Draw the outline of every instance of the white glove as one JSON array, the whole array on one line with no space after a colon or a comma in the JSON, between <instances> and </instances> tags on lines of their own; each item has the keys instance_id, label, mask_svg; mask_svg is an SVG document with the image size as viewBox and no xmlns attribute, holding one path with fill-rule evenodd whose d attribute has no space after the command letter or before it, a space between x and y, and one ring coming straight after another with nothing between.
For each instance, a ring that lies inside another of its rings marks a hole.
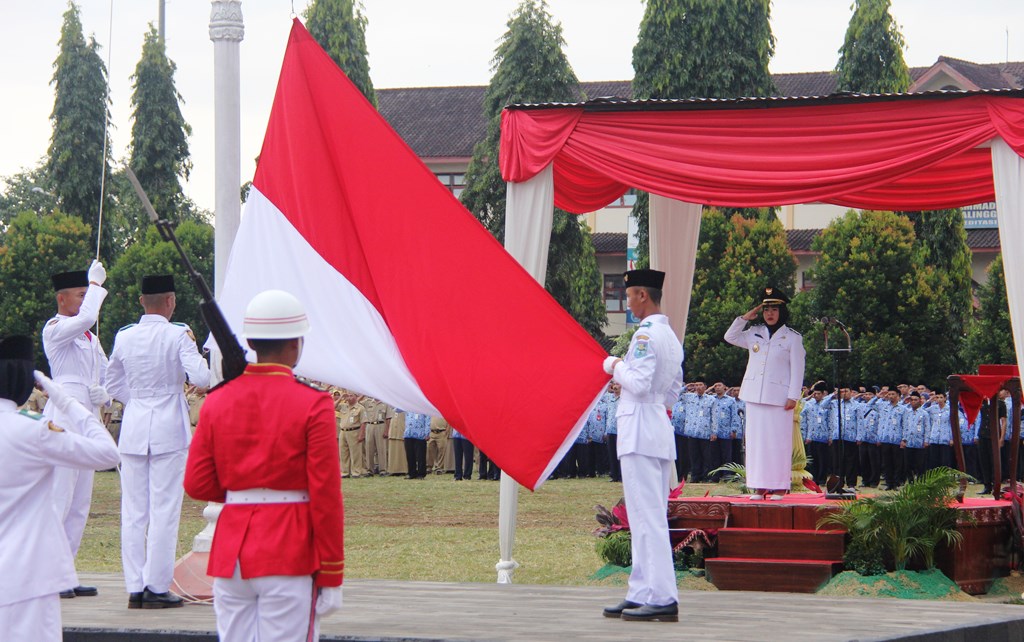
<instances>
[{"instance_id":1,"label":"white glove","mask_svg":"<svg viewBox=\"0 0 1024 642\"><path fill-rule=\"evenodd\" d=\"M614 375L614 368L616 363L622 359L614 356L607 356L603 363L603 368L606 373L610 375Z\"/></svg>"},{"instance_id":2,"label":"white glove","mask_svg":"<svg viewBox=\"0 0 1024 642\"><path fill-rule=\"evenodd\" d=\"M110 396L105 388L99 385L93 385L89 387L89 397L92 404L97 407L106 405L110 400Z\"/></svg>"},{"instance_id":3,"label":"white glove","mask_svg":"<svg viewBox=\"0 0 1024 642\"><path fill-rule=\"evenodd\" d=\"M324 587L320 588L315 608L316 615L325 616L341 608L343 603L342 586L336 587Z\"/></svg>"},{"instance_id":4,"label":"white glove","mask_svg":"<svg viewBox=\"0 0 1024 642\"><path fill-rule=\"evenodd\" d=\"M34 376L37 383L47 392L49 399L47 403L54 404L57 409L65 412L77 401L67 393L60 384L55 382L40 371L35 371Z\"/></svg>"},{"instance_id":5,"label":"white glove","mask_svg":"<svg viewBox=\"0 0 1024 642\"><path fill-rule=\"evenodd\" d=\"M102 285L106 278L106 272L104 267L100 261L94 259L88 270L88 278L90 283L95 283L98 285Z\"/></svg>"}]
</instances>

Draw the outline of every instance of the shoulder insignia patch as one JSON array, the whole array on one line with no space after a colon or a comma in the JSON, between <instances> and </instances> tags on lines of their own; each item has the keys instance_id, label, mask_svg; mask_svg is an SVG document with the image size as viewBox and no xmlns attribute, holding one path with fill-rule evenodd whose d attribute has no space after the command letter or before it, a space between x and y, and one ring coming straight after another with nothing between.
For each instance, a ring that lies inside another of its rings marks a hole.
<instances>
[{"instance_id":1,"label":"shoulder insignia patch","mask_svg":"<svg viewBox=\"0 0 1024 642\"><path fill-rule=\"evenodd\" d=\"M643 358L650 355L649 347L650 339L648 335L636 335L635 342L632 354L632 357L636 359Z\"/></svg>"},{"instance_id":2,"label":"shoulder insignia patch","mask_svg":"<svg viewBox=\"0 0 1024 642\"><path fill-rule=\"evenodd\" d=\"M52 318L47 324L47 326L50 326L55 324L58 323L59 319L55 318Z\"/></svg>"},{"instance_id":3,"label":"shoulder insignia patch","mask_svg":"<svg viewBox=\"0 0 1024 642\"><path fill-rule=\"evenodd\" d=\"M186 329L186 333L189 337L193 343L196 343L196 338L194 334L191 329Z\"/></svg>"},{"instance_id":4,"label":"shoulder insignia patch","mask_svg":"<svg viewBox=\"0 0 1024 642\"><path fill-rule=\"evenodd\" d=\"M49 422L48 423L48 428L50 431L57 432L64 432L66 431L62 428L58 426L51 421Z\"/></svg>"}]
</instances>

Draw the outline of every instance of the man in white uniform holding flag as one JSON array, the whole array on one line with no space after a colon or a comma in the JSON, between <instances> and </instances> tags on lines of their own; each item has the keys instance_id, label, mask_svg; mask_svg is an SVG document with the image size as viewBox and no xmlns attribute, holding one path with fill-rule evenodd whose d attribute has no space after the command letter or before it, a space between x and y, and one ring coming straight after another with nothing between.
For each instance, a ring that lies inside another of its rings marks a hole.
<instances>
[{"instance_id":1,"label":"man in white uniform holding flag","mask_svg":"<svg viewBox=\"0 0 1024 642\"><path fill-rule=\"evenodd\" d=\"M110 400L104 386L107 358L97 337L90 330L96 323L107 292L102 286L106 278L105 269L99 261L93 261L88 271L65 272L51 276L58 308L56 315L47 322L42 331L42 339L52 378L89 411L94 413ZM94 471L59 467L54 477L54 499L56 510L63 524L72 556L77 555L91 503ZM60 409L47 404L44 415L57 424L71 430L79 424L64 417ZM96 587L68 587L60 594L62 598L97 595Z\"/></svg>"},{"instance_id":2,"label":"man in white uniform holding flag","mask_svg":"<svg viewBox=\"0 0 1024 642\"><path fill-rule=\"evenodd\" d=\"M628 620L678 622L678 594L667 521L668 492L676 454L674 432L666 411L675 403L682 386L683 348L660 309L665 272L643 269L625 272L627 303L630 310L641 322L632 339L625 360L610 356L604 362L605 369L621 386L621 394L616 413L618 424L617 450L621 466L624 492L632 536L632 569L626 599L616 606L604 609L604 615Z\"/></svg>"},{"instance_id":3,"label":"man in white uniform holding flag","mask_svg":"<svg viewBox=\"0 0 1024 642\"><path fill-rule=\"evenodd\" d=\"M188 406L184 391L185 380L202 389L210 385L210 370L197 348L195 337L187 325L169 322L176 305L175 287L172 275L145 276L142 281L140 302L145 312L139 322L122 328L116 336L107 373L108 391L125 404L119 443L122 486L122 558L126 587L129 594L128 609L182 607L183 600L169 591L173 576L186 458L191 436Z\"/></svg>"}]
</instances>

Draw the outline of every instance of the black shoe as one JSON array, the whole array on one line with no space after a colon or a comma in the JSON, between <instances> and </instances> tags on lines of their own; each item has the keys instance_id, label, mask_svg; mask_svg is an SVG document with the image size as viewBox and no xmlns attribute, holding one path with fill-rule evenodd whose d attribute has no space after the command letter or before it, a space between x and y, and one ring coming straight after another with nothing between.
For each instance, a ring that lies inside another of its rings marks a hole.
<instances>
[{"instance_id":1,"label":"black shoe","mask_svg":"<svg viewBox=\"0 0 1024 642\"><path fill-rule=\"evenodd\" d=\"M144 607L142 606L143 600L143 592L133 592L129 593L128 600L128 609L140 609Z\"/></svg>"},{"instance_id":2,"label":"black shoe","mask_svg":"<svg viewBox=\"0 0 1024 642\"><path fill-rule=\"evenodd\" d=\"M181 597L169 592L159 593L155 593L146 588L143 593L141 607L144 609L156 609L184 607L184 601Z\"/></svg>"},{"instance_id":3,"label":"black shoe","mask_svg":"<svg viewBox=\"0 0 1024 642\"><path fill-rule=\"evenodd\" d=\"M976 494L980 496L991 495L994 491L990 488L982 488L984 489Z\"/></svg>"},{"instance_id":4,"label":"black shoe","mask_svg":"<svg viewBox=\"0 0 1024 642\"><path fill-rule=\"evenodd\" d=\"M73 591L77 597L87 596L94 596L98 595L98 588L91 586L81 586L81 585L74 588Z\"/></svg>"},{"instance_id":5,"label":"black shoe","mask_svg":"<svg viewBox=\"0 0 1024 642\"><path fill-rule=\"evenodd\" d=\"M60 599L70 599L76 597L74 589L70 589L63 591L59 592Z\"/></svg>"},{"instance_id":6,"label":"black shoe","mask_svg":"<svg viewBox=\"0 0 1024 642\"><path fill-rule=\"evenodd\" d=\"M638 608L626 609L621 612L621 619L624 621L644 621L667 622L678 622L678 606L676 602L665 606L642 605Z\"/></svg>"},{"instance_id":7,"label":"black shoe","mask_svg":"<svg viewBox=\"0 0 1024 642\"><path fill-rule=\"evenodd\" d=\"M606 607L603 611L603 616L611 618L619 618L624 610L637 608L643 605L626 600L624 600L614 607Z\"/></svg>"}]
</instances>

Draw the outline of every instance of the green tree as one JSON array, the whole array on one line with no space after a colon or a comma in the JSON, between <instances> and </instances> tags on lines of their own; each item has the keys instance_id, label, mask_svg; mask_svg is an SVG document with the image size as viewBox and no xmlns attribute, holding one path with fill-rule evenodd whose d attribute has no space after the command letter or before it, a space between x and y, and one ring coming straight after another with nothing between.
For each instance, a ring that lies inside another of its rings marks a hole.
<instances>
[{"instance_id":1,"label":"green tree","mask_svg":"<svg viewBox=\"0 0 1024 642\"><path fill-rule=\"evenodd\" d=\"M854 351L842 364L842 382L891 384L910 381L939 386L950 372L932 369L929 353L934 339L934 322L929 313L935 297L930 270L925 264L924 251L917 245L912 225L906 217L890 212L852 211L833 221L813 243L812 248L822 254L811 272L817 286L796 307L800 323L807 323L809 318L836 317L844 322L851 335ZM807 380L832 379L832 360L823 352L823 333L814 331L804 336L808 357ZM843 340L834 329L830 335L830 345Z\"/></svg>"},{"instance_id":2,"label":"green tree","mask_svg":"<svg viewBox=\"0 0 1024 642\"><path fill-rule=\"evenodd\" d=\"M5 334L24 334L33 338L36 350L36 368L49 372L42 349L40 333L45 322L56 313L56 304L50 276L59 272L87 269L92 257L91 228L76 217L58 212L43 215L27 212L14 217L0 242L0 291L4 292L0 300L0 326Z\"/></svg>"},{"instance_id":3,"label":"green tree","mask_svg":"<svg viewBox=\"0 0 1024 642\"><path fill-rule=\"evenodd\" d=\"M369 70L365 34L367 19L353 0L314 0L305 10L306 27L312 36L339 66L370 102L376 107L377 101Z\"/></svg>"},{"instance_id":4,"label":"green tree","mask_svg":"<svg viewBox=\"0 0 1024 642\"><path fill-rule=\"evenodd\" d=\"M174 85L175 65L166 55L164 42L151 24L143 43L141 57L132 76L133 86L132 104L133 108L133 121L129 163L155 208L162 216L174 221L181 220L184 199L179 179L188 179L191 163L187 139L192 130L182 116L179 104L181 97Z\"/></svg>"},{"instance_id":5,"label":"green tree","mask_svg":"<svg viewBox=\"0 0 1024 642\"><path fill-rule=\"evenodd\" d=\"M486 137L476 145L467 173L467 186L461 197L462 202L500 242L504 237L506 185L497 166L501 111L507 103L574 101L581 97L577 79L562 50L564 42L560 25L554 23L544 0L524 0L513 13L497 48L492 64L493 74L484 98L484 110L489 122ZM578 216L555 210L545 286L558 302L592 335L598 336L607 319L602 298L602 281L588 227Z\"/></svg>"},{"instance_id":6,"label":"green tree","mask_svg":"<svg viewBox=\"0 0 1024 642\"><path fill-rule=\"evenodd\" d=\"M45 189L45 173L44 168L41 164L35 168L27 169L3 179L6 185L4 191L0 196L0 231L4 231L11 222L17 215L27 212L35 213L40 215L54 211L57 205L56 196Z\"/></svg>"},{"instance_id":7,"label":"green tree","mask_svg":"<svg viewBox=\"0 0 1024 642\"><path fill-rule=\"evenodd\" d=\"M646 0L646 7L633 53L633 95L635 99L722 98L772 95L775 90L768 68L775 42L770 27L770 0ZM638 262L642 267L649 264L649 202L646 194L640 193L632 211L638 225Z\"/></svg>"},{"instance_id":8,"label":"green tree","mask_svg":"<svg viewBox=\"0 0 1024 642\"><path fill-rule=\"evenodd\" d=\"M903 55L905 41L889 11L891 5L890 0L855 0L854 12L849 23L844 42L839 51L839 58L836 68L838 90L865 93L884 93L905 92L912 82Z\"/></svg>"},{"instance_id":9,"label":"green tree","mask_svg":"<svg viewBox=\"0 0 1024 642\"><path fill-rule=\"evenodd\" d=\"M1002 256L999 254L988 268L988 281L980 288L979 297L980 308L977 321L972 325L966 339L964 353L964 371L975 372L979 364L1017 364L1015 346L1011 328Z\"/></svg>"},{"instance_id":10,"label":"green tree","mask_svg":"<svg viewBox=\"0 0 1024 642\"><path fill-rule=\"evenodd\" d=\"M796 262L788 247L784 227L773 214L750 219L738 212L728 216L720 210L710 209L703 214L701 238L698 249L693 290L685 340L688 380L721 381L737 386L743 376L747 359L746 353L725 342L723 338L725 330L735 318L753 307L762 288L771 283L790 293L796 270Z\"/></svg>"},{"instance_id":11,"label":"green tree","mask_svg":"<svg viewBox=\"0 0 1024 642\"><path fill-rule=\"evenodd\" d=\"M202 301L198 292L184 273L178 253L171 243L161 240L156 229L151 227L141 241L127 248L110 271L106 288L119 294L106 300L101 317L101 339L109 354L117 330L130 323L137 322L143 312L139 302L141 280L144 275L174 274L177 306L172 320L189 324L201 345L208 333L199 309ZM186 221L176 227L176 235L193 264L209 283L213 283L214 248L213 227L203 222Z\"/></svg>"},{"instance_id":12,"label":"green tree","mask_svg":"<svg viewBox=\"0 0 1024 642\"><path fill-rule=\"evenodd\" d=\"M101 177L109 174L109 152L109 146L105 141L104 127L109 117L106 84L106 70L98 52L99 47L94 38L87 43L84 39L78 6L69 1L62 28L52 81L55 97L51 118L53 129L46 165L47 189L56 194L61 210L77 217L95 229L100 206ZM111 238L104 224L103 255L108 257Z\"/></svg>"}]
</instances>

